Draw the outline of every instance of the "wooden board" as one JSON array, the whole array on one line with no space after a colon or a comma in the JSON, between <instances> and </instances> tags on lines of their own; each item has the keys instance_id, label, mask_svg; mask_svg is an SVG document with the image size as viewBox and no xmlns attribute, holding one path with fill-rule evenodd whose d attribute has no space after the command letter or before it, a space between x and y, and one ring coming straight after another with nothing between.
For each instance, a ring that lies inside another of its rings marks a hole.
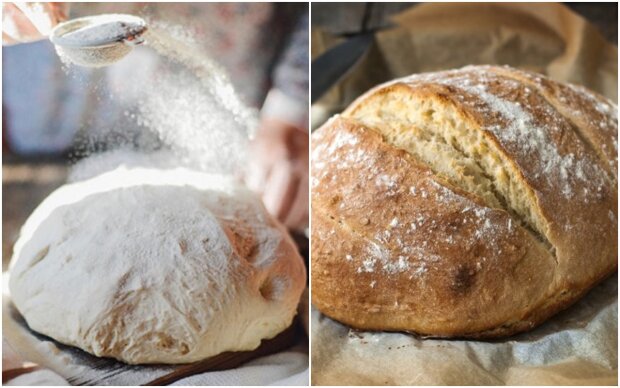
<instances>
[{"instance_id":1,"label":"wooden board","mask_svg":"<svg viewBox=\"0 0 620 388\"><path fill-rule=\"evenodd\" d=\"M175 370L144 385L168 385L183 378L200 373L230 369L237 367L253 359L264 356L276 353L286 349L294 344L298 337L305 335L295 320L293 325L272 339L262 341L261 345L256 349L252 351L242 352L226 352L196 363L176 366Z\"/></svg>"},{"instance_id":2,"label":"wooden board","mask_svg":"<svg viewBox=\"0 0 620 388\"><path fill-rule=\"evenodd\" d=\"M305 332L295 320L292 326L272 339L262 341L260 347L252 351L242 352L226 352L196 363L176 365L129 365L114 359L97 357L74 347L62 344L48 337L32 331L12 303L7 295L3 295L3 335L15 350L28 360L57 372L73 385L166 385L195 374L235 368L253 359L282 351L301 341L308 341Z\"/></svg>"}]
</instances>

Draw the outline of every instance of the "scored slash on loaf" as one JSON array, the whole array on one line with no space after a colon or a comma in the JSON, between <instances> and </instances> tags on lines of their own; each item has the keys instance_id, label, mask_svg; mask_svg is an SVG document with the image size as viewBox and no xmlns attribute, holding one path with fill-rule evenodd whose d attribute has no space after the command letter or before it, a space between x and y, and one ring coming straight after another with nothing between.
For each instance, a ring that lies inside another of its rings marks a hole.
<instances>
[{"instance_id":1,"label":"scored slash on loaf","mask_svg":"<svg viewBox=\"0 0 620 388\"><path fill-rule=\"evenodd\" d=\"M617 105L582 87L554 82L543 76L506 67L471 66L456 70L415 75L378 86L356 100L341 116L334 117L313 134L312 171L312 303L326 315L358 329L414 332L429 336L486 338L508 335L528 330L572 303L617 268Z\"/></svg>"}]
</instances>

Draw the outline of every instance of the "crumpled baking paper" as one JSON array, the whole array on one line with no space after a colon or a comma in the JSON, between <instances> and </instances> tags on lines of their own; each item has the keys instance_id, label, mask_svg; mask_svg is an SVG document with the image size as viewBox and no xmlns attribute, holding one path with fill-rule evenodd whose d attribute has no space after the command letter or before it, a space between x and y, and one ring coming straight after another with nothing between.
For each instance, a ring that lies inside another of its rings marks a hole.
<instances>
[{"instance_id":1,"label":"crumpled baking paper","mask_svg":"<svg viewBox=\"0 0 620 388\"><path fill-rule=\"evenodd\" d=\"M617 273L596 287L576 304L532 331L500 340L486 341L422 339L410 334L356 331L325 316L313 308L311 325L312 339L312 365L311 384L316 385L612 385L618 385L617 354L618 334Z\"/></svg>"}]
</instances>

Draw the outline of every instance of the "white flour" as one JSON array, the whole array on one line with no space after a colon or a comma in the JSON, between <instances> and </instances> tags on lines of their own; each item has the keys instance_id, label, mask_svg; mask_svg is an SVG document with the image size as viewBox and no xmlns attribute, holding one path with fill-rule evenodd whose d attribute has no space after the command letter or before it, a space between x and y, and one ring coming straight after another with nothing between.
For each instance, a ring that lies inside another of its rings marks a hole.
<instances>
[{"instance_id":1,"label":"white flour","mask_svg":"<svg viewBox=\"0 0 620 388\"><path fill-rule=\"evenodd\" d=\"M103 42L112 42L123 38L129 33L130 29L128 24L121 22L104 20L103 22L90 24L78 29L62 35L63 40L75 44L86 46L93 46L101 44Z\"/></svg>"},{"instance_id":2,"label":"white flour","mask_svg":"<svg viewBox=\"0 0 620 388\"><path fill-rule=\"evenodd\" d=\"M147 21L148 29L144 36L146 43L145 48L155 49L157 63L149 69L146 63L141 63L138 53L132 53L115 67L121 67L130 64L133 68L123 73L137 73L143 70L147 75L135 74L117 83L115 93L119 96L105 96L104 98L123 100L130 106L127 116L131 118L131 129L153 135L175 156L166 158L172 163L211 173L236 174L246 165L246 149L257 121L256 111L248 108L241 102L224 70L204 52L192 45L191 41L179 33L180 27L165 25L159 22ZM118 153L114 155L112 163L132 163L132 159L137 158L143 162L144 158L138 155L143 149L136 153L123 152L120 159ZM96 164L106 165L105 171L114 167L99 154L96 163L88 162L95 172L103 169ZM81 166L79 176L93 176ZM119 144L113 142L104 148L116 148ZM111 130L118 133L118 127Z\"/></svg>"},{"instance_id":3,"label":"white flour","mask_svg":"<svg viewBox=\"0 0 620 388\"><path fill-rule=\"evenodd\" d=\"M256 122L256 114L241 102L224 70L199 50L171 36L162 28L154 25L146 34L148 45L183 69L179 72L163 72L158 75L157 83L149 86L151 90L138 104L139 123L154 131L164 143L170 146L186 164L193 165L200 170L214 172L235 172L245 164L247 143Z\"/></svg>"}]
</instances>

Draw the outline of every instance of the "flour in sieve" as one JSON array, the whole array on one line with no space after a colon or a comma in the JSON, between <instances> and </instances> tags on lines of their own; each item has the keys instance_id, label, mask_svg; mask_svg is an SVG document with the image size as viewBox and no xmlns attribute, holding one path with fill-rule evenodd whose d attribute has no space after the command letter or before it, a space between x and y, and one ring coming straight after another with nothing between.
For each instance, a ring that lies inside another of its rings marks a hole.
<instances>
[{"instance_id":1,"label":"flour in sieve","mask_svg":"<svg viewBox=\"0 0 620 388\"><path fill-rule=\"evenodd\" d=\"M111 42L118 41L130 34L131 30L130 26L126 23L115 21L105 20L101 22L89 24L83 27L62 35L62 39L68 43L69 43L81 46L93 46L100 45L104 42Z\"/></svg>"},{"instance_id":2,"label":"flour in sieve","mask_svg":"<svg viewBox=\"0 0 620 388\"><path fill-rule=\"evenodd\" d=\"M141 33L145 27L141 24L131 23L117 19L120 15L101 15L79 28L61 35L55 47L61 59L65 64L69 63L89 67L98 67L107 66L121 59L131 51L132 47L123 43L123 40Z\"/></svg>"}]
</instances>

